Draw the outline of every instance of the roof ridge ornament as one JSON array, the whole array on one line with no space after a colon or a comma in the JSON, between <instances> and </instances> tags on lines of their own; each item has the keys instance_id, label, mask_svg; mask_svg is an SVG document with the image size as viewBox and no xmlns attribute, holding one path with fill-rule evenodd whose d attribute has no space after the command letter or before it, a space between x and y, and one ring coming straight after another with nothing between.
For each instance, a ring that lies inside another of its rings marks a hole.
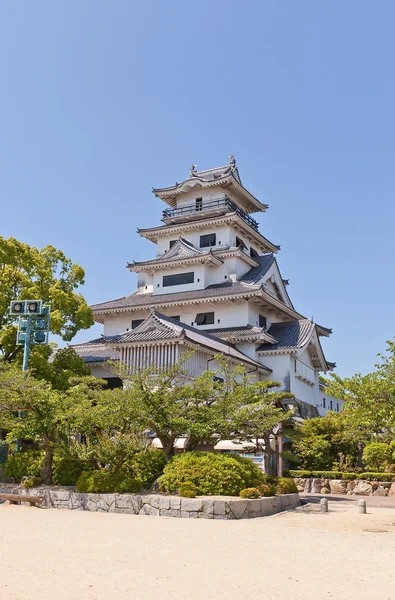
<instances>
[{"instance_id":1,"label":"roof ridge ornament","mask_svg":"<svg viewBox=\"0 0 395 600\"><path fill-rule=\"evenodd\" d=\"M236 160L233 154L230 154L229 157L230 161L229 165L230 164L233 166L237 165L236 164Z\"/></svg>"},{"instance_id":2,"label":"roof ridge ornament","mask_svg":"<svg viewBox=\"0 0 395 600\"><path fill-rule=\"evenodd\" d=\"M196 172L196 165L197 167L196 163L193 163L190 169L190 176L195 176Z\"/></svg>"}]
</instances>

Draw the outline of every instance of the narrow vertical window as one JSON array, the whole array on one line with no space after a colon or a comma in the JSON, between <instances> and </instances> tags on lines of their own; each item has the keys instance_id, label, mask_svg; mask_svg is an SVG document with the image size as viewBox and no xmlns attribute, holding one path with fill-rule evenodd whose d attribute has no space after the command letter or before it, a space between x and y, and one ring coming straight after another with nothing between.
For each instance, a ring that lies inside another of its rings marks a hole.
<instances>
[{"instance_id":1,"label":"narrow vertical window","mask_svg":"<svg viewBox=\"0 0 395 600\"><path fill-rule=\"evenodd\" d=\"M196 212L197 211L201 211L202 209L202 198L196 198L195 205Z\"/></svg>"}]
</instances>

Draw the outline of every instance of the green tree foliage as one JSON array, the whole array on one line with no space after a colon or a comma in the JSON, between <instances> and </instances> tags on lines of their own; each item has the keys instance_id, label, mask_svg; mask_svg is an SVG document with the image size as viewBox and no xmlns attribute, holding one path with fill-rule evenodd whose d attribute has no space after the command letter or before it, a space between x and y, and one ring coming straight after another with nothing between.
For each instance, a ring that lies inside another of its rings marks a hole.
<instances>
[{"instance_id":1,"label":"green tree foliage","mask_svg":"<svg viewBox=\"0 0 395 600\"><path fill-rule=\"evenodd\" d=\"M363 460L365 467L368 471L381 472L388 471L390 466L394 463L393 458L393 454L394 450L392 445L381 442L373 442L366 445L363 451Z\"/></svg>"},{"instance_id":2,"label":"green tree foliage","mask_svg":"<svg viewBox=\"0 0 395 600\"><path fill-rule=\"evenodd\" d=\"M39 249L20 242L13 238L7 238L0 237L0 352L7 361L13 360L20 352L21 347L16 346L16 331L13 318L8 315L11 299L33 299L38 298L51 303L51 333L59 334L65 341L70 341L80 329L88 329L93 323L92 313L90 309L82 295L76 292L77 288L84 283L85 274L83 268L71 262L62 251L50 246Z\"/></svg>"},{"instance_id":3,"label":"green tree foliage","mask_svg":"<svg viewBox=\"0 0 395 600\"><path fill-rule=\"evenodd\" d=\"M325 417L320 417L305 420L301 425L297 427L294 433L294 440L293 451L299 459L301 468L311 470L323 470L330 469L335 461L339 459L339 455L351 456L355 466L356 450L352 438L350 439L343 417L342 413L329 412Z\"/></svg>"},{"instance_id":4,"label":"green tree foliage","mask_svg":"<svg viewBox=\"0 0 395 600\"><path fill-rule=\"evenodd\" d=\"M277 424L290 416L279 406L282 399L293 397L289 392L274 392L270 390L280 384L273 382L252 382L243 367L235 367L221 356L215 356L220 368L215 372L207 372L188 382L183 368L184 362L188 357L176 364L168 372L160 372L153 369L148 369L136 372L131 375L123 373L125 388L119 391L117 399L109 398L112 414L121 412L127 415L135 426L153 431L162 444L167 459L174 455L175 442L180 437L188 438L186 450L193 450L199 442L208 441L213 443L223 439L236 439L256 444L256 440L269 435ZM98 403L99 412L109 402L103 394ZM124 408L120 411L114 407L119 400Z\"/></svg>"},{"instance_id":5,"label":"green tree foliage","mask_svg":"<svg viewBox=\"0 0 395 600\"><path fill-rule=\"evenodd\" d=\"M13 443L17 439L30 439L37 443L44 451L44 459L41 471L42 481L49 485L52 481L53 459L56 445L71 437L79 432L82 418L90 409L92 405L92 393L87 383L81 383L63 392L54 389L46 382L37 380L31 376L23 374L20 370L15 367L0 363L0 427L8 432L6 440Z\"/></svg>"},{"instance_id":6,"label":"green tree foliage","mask_svg":"<svg viewBox=\"0 0 395 600\"><path fill-rule=\"evenodd\" d=\"M77 377L90 377L90 372L82 358L77 355L73 348L63 348L55 351L53 356L51 356L53 351L51 347L47 345L33 347L29 364L31 372L36 379L44 380L51 384L53 389L61 390L65 390L74 385Z\"/></svg>"}]
</instances>

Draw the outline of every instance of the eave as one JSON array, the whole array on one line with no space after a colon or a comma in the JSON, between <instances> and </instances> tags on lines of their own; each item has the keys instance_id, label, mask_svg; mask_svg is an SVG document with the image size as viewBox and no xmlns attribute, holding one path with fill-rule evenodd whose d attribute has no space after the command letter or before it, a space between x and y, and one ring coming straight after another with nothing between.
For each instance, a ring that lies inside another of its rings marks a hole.
<instances>
[{"instance_id":1,"label":"eave","mask_svg":"<svg viewBox=\"0 0 395 600\"><path fill-rule=\"evenodd\" d=\"M137 233L142 237L156 243L163 236L176 235L181 234L185 235L185 232L202 228L215 227L222 224L235 225L244 234L246 238L256 243L264 253L269 252L277 253L281 247L272 243L259 232L246 223L240 216L233 212L224 216L208 219L204 219L167 226L167 225L153 228L141 229L137 229Z\"/></svg>"},{"instance_id":2,"label":"eave","mask_svg":"<svg viewBox=\"0 0 395 600\"><path fill-rule=\"evenodd\" d=\"M127 264L127 268L132 272L148 272L162 269L165 267L169 269L176 268L184 265L195 264L206 264L212 266L220 266L223 262L222 260L212 253L207 253L199 256L178 258L166 260L158 260L142 262L133 262Z\"/></svg>"}]
</instances>

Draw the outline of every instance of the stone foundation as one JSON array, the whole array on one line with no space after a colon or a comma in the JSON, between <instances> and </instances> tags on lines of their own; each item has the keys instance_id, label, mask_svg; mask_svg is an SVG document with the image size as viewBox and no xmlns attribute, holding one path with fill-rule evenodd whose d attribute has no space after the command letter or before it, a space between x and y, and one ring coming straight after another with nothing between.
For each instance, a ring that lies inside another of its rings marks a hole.
<instances>
[{"instance_id":1,"label":"stone foundation","mask_svg":"<svg viewBox=\"0 0 395 600\"><path fill-rule=\"evenodd\" d=\"M360 480L354 480L350 481L342 480L335 480L316 478L295 478L294 480L297 486L299 492L322 494L337 494L367 496L395 496L395 482L384 482Z\"/></svg>"},{"instance_id":2,"label":"stone foundation","mask_svg":"<svg viewBox=\"0 0 395 600\"><path fill-rule=\"evenodd\" d=\"M52 508L72 510L84 510L98 512L113 512L129 514L187 518L219 519L223 520L253 518L272 515L286 510L293 509L300 505L299 495L297 493L251 500L234 497L198 497L192 499L169 495L151 494L86 494L64 489L43 488L25 489L18 487L0 487L0 493L19 493L23 502L23 495L40 495L44 497L43 508Z\"/></svg>"}]
</instances>

